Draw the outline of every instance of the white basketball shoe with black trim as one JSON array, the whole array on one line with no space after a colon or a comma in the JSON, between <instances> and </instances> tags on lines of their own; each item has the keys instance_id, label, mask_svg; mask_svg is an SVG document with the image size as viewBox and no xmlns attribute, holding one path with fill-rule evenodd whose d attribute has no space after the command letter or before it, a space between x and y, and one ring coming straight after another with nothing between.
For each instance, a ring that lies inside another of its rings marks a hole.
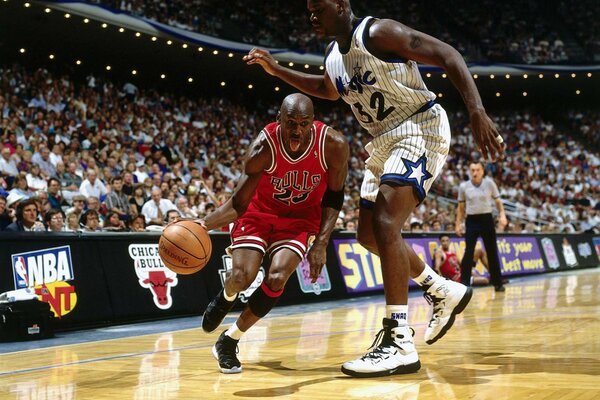
<instances>
[{"instance_id":1,"label":"white basketball shoe with black trim","mask_svg":"<svg viewBox=\"0 0 600 400\"><path fill-rule=\"evenodd\" d=\"M427 344L432 344L444 336L447 331L451 328L455 320L455 316L463 311L469 302L473 293L472 288L451 280L443 279L433 284L424 294L425 299L434 306L431 319L425 333L424 337Z\"/></svg>"},{"instance_id":2,"label":"white basketball shoe with black trim","mask_svg":"<svg viewBox=\"0 0 600 400\"><path fill-rule=\"evenodd\" d=\"M355 377L373 377L386 376L396 374L406 374L415 372L419 370L421 366L417 352L414 345L413 338L414 331L407 326L398 326L398 321L386 318L383 318L383 329L379 331L371 347L373 349L365 355L358 359L344 363L341 369L343 373Z\"/></svg>"}]
</instances>

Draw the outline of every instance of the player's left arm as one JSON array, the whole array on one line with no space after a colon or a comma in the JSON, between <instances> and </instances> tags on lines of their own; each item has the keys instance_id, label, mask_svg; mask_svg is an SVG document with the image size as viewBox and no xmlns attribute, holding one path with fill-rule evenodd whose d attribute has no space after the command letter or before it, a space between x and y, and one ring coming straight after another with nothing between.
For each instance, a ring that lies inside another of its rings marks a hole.
<instances>
[{"instance_id":1,"label":"player's left arm","mask_svg":"<svg viewBox=\"0 0 600 400\"><path fill-rule=\"evenodd\" d=\"M442 250L438 247L435 252L434 259L435 263L434 264L434 268L437 273L441 275L441 271L440 269L444 261L444 255Z\"/></svg>"},{"instance_id":2,"label":"player's left arm","mask_svg":"<svg viewBox=\"0 0 600 400\"><path fill-rule=\"evenodd\" d=\"M481 151L484 158L491 157L495 162L497 153L500 158L503 158L504 147L500 136L494 123L487 115L477 88L474 81L462 56L458 51L448 44L426 34L413 29L396 21L388 19L375 21L370 27L367 48L379 56L409 59L421 63L436 66L445 70L448 76L461 95L469 113L471 121L474 138Z\"/></svg>"},{"instance_id":3,"label":"player's left arm","mask_svg":"<svg viewBox=\"0 0 600 400\"><path fill-rule=\"evenodd\" d=\"M328 166L327 177L327 188L321 204L322 208L322 214L320 228L319 232L307 256L307 259L310 265L310 276L313 283L316 282L326 260L326 249L337 218L343 204L344 194L344 186L348 170L349 148L348 142L344 135L331 128L328 128L325 140L325 160Z\"/></svg>"}]
</instances>

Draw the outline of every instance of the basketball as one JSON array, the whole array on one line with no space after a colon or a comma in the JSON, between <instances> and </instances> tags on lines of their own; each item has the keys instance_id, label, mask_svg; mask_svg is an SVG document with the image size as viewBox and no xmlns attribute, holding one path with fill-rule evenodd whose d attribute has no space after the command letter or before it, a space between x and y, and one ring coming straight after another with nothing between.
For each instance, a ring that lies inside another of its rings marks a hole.
<instances>
[{"instance_id":1,"label":"basketball","mask_svg":"<svg viewBox=\"0 0 600 400\"><path fill-rule=\"evenodd\" d=\"M168 226L163 232L159 241L159 254L162 260L167 267L178 274L188 275L196 272L205 267L210 258L212 250L212 243L208 233L201 225L191 221L179 221Z\"/></svg>"}]
</instances>

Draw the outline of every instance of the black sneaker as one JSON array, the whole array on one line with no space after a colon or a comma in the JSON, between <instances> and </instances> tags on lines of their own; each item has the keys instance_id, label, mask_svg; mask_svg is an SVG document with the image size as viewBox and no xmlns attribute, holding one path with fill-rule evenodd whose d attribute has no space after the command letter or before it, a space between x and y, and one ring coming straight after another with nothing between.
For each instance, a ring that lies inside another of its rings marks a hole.
<instances>
[{"instance_id":1,"label":"black sneaker","mask_svg":"<svg viewBox=\"0 0 600 400\"><path fill-rule=\"evenodd\" d=\"M499 285L495 286L495 291L498 292L505 292L505 286L501 284L502 285Z\"/></svg>"},{"instance_id":2,"label":"black sneaker","mask_svg":"<svg viewBox=\"0 0 600 400\"><path fill-rule=\"evenodd\" d=\"M226 335L225 336L225 330L219 337L212 349L213 355L219 364L219 368L222 373L229 374L238 373L242 372L241 364L237 357L238 349L238 341Z\"/></svg>"},{"instance_id":3,"label":"black sneaker","mask_svg":"<svg viewBox=\"0 0 600 400\"><path fill-rule=\"evenodd\" d=\"M230 302L224 298L224 288L209 304L206 309L203 315L202 324L202 328L205 332L209 333L215 331L222 322L227 314L231 309L236 301L234 300Z\"/></svg>"}]
</instances>

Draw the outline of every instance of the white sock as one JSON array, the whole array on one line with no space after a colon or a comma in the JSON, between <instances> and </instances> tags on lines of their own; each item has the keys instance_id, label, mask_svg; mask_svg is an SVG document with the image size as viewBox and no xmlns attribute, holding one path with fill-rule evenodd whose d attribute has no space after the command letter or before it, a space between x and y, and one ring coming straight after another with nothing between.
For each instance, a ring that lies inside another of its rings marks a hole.
<instances>
[{"instance_id":1,"label":"white sock","mask_svg":"<svg viewBox=\"0 0 600 400\"><path fill-rule=\"evenodd\" d=\"M408 305L386 305L386 313L387 317L393 320L397 320L399 326L406 326L408 323Z\"/></svg>"},{"instance_id":2,"label":"white sock","mask_svg":"<svg viewBox=\"0 0 600 400\"><path fill-rule=\"evenodd\" d=\"M231 296L228 295L226 289L223 290L223 295L226 301L230 302L234 301L237 297L238 293L235 293Z\"/></svg>"},{"instance_id":3,"label":"white sock","mask_svg":"<svg viewBox=\"0 0 600 400\"><path fill-rule=\"evenodd\" d=\"M423 271L417 278L412 278L419 286L424 287L429 287L442 278L429 266L426 263Z\"/></svg>"},{"instance_id":4,"label":"white sock","mask_svg":"<svg viewBox=\"0 0 600 400\"><path fill-rule=\"evenodd\" d=\"M225 333L225 334L235 340L240 340L240 339L245 332L240 330L241 329L237 326L237 322L236 321Z\"/></svg>"}]
</instances>

